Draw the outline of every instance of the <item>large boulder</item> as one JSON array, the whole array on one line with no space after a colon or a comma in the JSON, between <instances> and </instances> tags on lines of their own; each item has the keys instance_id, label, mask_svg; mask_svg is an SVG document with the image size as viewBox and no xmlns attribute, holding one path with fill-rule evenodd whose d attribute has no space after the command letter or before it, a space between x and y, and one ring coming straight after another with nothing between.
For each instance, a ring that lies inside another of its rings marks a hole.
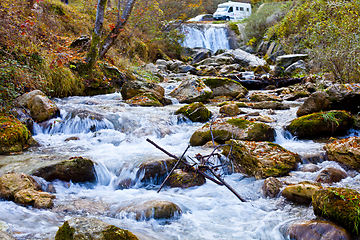
<instances>
[{"instance_id":1,"label":"large boulder","mask_svg":"<svg viewBox=\"0 0 360 240\"><path fill-rule=\"evenodd\" d=\"M360 234L359 224L360 222L359 214L360 210L360 196L359 192L351 189L343 188L329 188L325 189L320 189L313 194L312 201L313 209L316 216L322 217L334 222L346 229L350 233L358 235Z\"/></svg>"},{"instance_id":2,"label":"large boulder","mask_svg":"<svg viewBox=\"0 0 360 240\"><path fill-rule=\"evenodd\" d=\"M149 83L145 81L147 80L138 79L134 80L125 82L121 90L122 98L125 100L131 99L138 96L142 96L146 94L153 97L159 101L161 102L163 100L165 91L163 87L154 83Z\"/></svg>"},{"instance_id":3,"label":"large boulder","mask_svg":"<svg viewBox=\"0 0 360 240\"><path fill-rule=\"evenodd\" d=\"M168 219L179 216L182 212L181 208L177 205L169 201L163 200L147 200L149 201L138 202L134 202L127 206L122 207L118 209L117 214L124 215L122 214L128 215L133 217L137 220L148 220L152 218L157 219Z\"/></svg>"},{"instance_id":4,"label":"large boulder","mask_svg":"<svg viewBox=\"0 0 360 240\"><path fill-rule=\"evenodd\" d=\"M358 83L356 84L334 84L326 89L325 92L329 95L330 105L330 109L343 110L349 111L353 113L358 113L360 110L360 84Z\"/></svg>"},{"instance_id":5,"label":"large boulder","mask_svg":"<svg viewBox=\"0 0 360 240\"><path fill-rule=\"evenodd\" d=\"M291 224L287 231L287 235L289 239L318 240L336 240L334 239L343 240L351 240L350 236L344 228L338 226L333 223L325 221L306 221L302 222L299 222Z\"/></svg>"},{"instance_id":6,"label":"large boulder","mask_svg":"<svg viewBox=\"0 0 360 240\"><path fill-rule=\"evenodd\" d=\"M327 157L329 160L338 162L345 165L350 168L352 169L359 170L360 168L360 137L351 137L349 138L341 139L325 145L324 148L326 152Z\"/></svg>"},{"instance_id":7,"label":"large boulder","mask_svg":"<svg viewBox=\"0 0 360 240\"><path fill-rule=\"evenodd\" d=\"M82 182L93 181L96 179L93 161L86 158L80 157L74 157L67 160L54 164L43 167L32 172L32 175L36 176L41 177L48 181L52 181L58 179L64 181Z\"/></svg>"},{"instance_id":8,"label":"large boulder","mask_svg":"<svg viewBox=\"0 0 360 240\"><path fill-rule=\"evenodd\" d=\"M170 176L167 182L167 185L174 187L187 188L195 186L201 186L201 185L205 184L206 180L205 179L202 175L198 174L195 172L187 172L183 171L180 169L176 169Z\"/></svg>"},{"instance_id":9,"label":"large boulder","mask_svg":"<svg viewBox=\"0 0 360 240\"><path fill-rule=\"evenodd\" d=\"M181 114L185 116L194 122L205 122L209 120L211 116L211 113L202 102L196 102L182 107L175 112L176 115Z\"/></svg>"},{"instance_id":10,"label":"large boulder","mask_svg":"<svg viewBox=\"0 0 360 240\"><path fill-rule=\"evenodd\" d=\"M175 164L176 164L177 160L173 159L167 159L161 160L152 160L144 162L140 164L139 169L137 173L137 178L141 178L141 181L153 181L157 182L157 179L161 179L168 174Z\"/></svg>"},{"instance_id":11,"label":"large boulder","mask_svg":"<svg viewBox=\"0 0 360 240\"><path fill-rule=\"evenodd\" d=\"M207 58L210 58L212 54L210 50L206 49L201 49L203 50L198 51L195 56L194 56L192 61L191 64L195 64L198 63Z\"/></svg>"},{"instance_id":12,"label":"large boulder","mask_svg":"<svg viewBox=\"0 0 360 240\"><path fill-rule=\"evenodd\" d=\"M91 240L95 239L100 240L119 239L126 240L138 240L138 238L133 234L130 231L122 229L113 225L111 225L98 219L79 217L81 218L73 218L66 221L64 223L58 230L55 237L55 240L77 240L75 239Z\"/></svg>"},{"instance_id":13,"label":"large boulder","mask_svg":"<svg viewBox=\"0 0 360 240\"><path fill-rule=\"evenodd\" d=\"M249 121L242 118L224 118L222 119L218 119L211 123L211 132L210 129L210 124L208 123L201 128L194 132L190 139L190 144L193 146L200 146L212 140L212 134L215 141L219 143L223 143L228 140L233 139L253 141L273 141L275 137L275 130L267 124Z\"/></svg>"},{"instance_id":14,"label":"large boulder","mask_svg":"<svg viewBox=\"0 0 360 240\"><path fill-rule=\"evenodd\" d=\"M233 54L234 62L239 64L245 67L252 67L263 66L267 65L266 61L254 55L240 49L236 49L231 51L232 56Z\"/></svg>"},{"instance_id":15,"label":"large boulder","mask_svg":"<svg viewBox=\"0 0 360 240\"><path fill-rule=\"evenodd\" d=\"M320 185L322 184L306 181L293 185L290 185L284 188L282 192L282 196L289 200L294 202L305 203L309 203L312 201L312 197L313 193L323 187Z\"/></svg>"},{"instance_id":16,"label":"large boulder","mask_svg":"<svg viewBox=\"0 0 360 240\"><path fill-rule=\"evenodd\" d=\"M16 99L16 105L19 107L23 107L29 109L32 117L35 121L40 122L41 122L57 116L61 113L55 103L50 100L44 93L39 90L35 90L28 93L23 94L23 95Z\"/></svg>"},{"instance_id":17,"label":"large boulder","mask_svg":"<svg viewBox=\"0 0 360 240\"><path fill-rule=\"evenodd\" d=\"M10 116L0 116L0 154L4 154L20 152L23 150L36 143L36 141L32 138L30 133L26 126L22 124L19 120Z\"/></svg>"},{"instance_id":18,"label":"large boulder","mask_svg":"<svg viewBox=\"0 0 360 240\"><path fill-rule=\"evenodd\" d=\"M181 103L203 102L206 102L212 94L212 90L207 86L205 84L202 80L195 78L190 78L186 80L185 80L175 89L169 95L175 98Z\"/></svg>"},{"instance_id":19,"label":"large boulder","mask_svg":"<svg viewBox=\"0 0 360 240\"><path fill-rule=\"evenodd\" d=\"M322 183L326 183L330 184L334 183L339 182L343 179L344 179L348 176L347 173L340 169L332 167L328 167L324 169L323 169L316 178L315 181Z\"/></svg>"},{"instance_id":20,"label":"large boulder","mask_svg":"<svg viewBox=\"0 0 360 240\"><path fill-rule=\"evenodd\" d=\"M324 135L327 136L335 134L340 134L345 132L351 128L354 123L354 119L351 115L344 111L329 111L327 112L322 112L314 113L307 115L303 116L293 120L286 128L291 134L300 138L304 138L319 137Z\"/></svg>"},{"instance_id":21,"label":"large boulder","mask_svg":"<svg viewBox=\"0 0 360 240\"><path fill-rule=\"evenodd\" d=\"M297 163L300 162L300 158L298 154L293 153L276 144L269 142L239 141L241 140L231 140L226 142L227 145L223 148L222 154L229 157L233 164L237 172L244 172L251 176L255 176L256 179L261 179L269 177L276 177L285 175L296 168Z\"/></svg>"},{"instance_id":22,"label":"large boulder","mask_svg":"<svg viewBox=\"0 0 360 240\"><path fill-rule=\"evenodd\" d=\"M221 96L230 96L234 98L238 96L239 95L246 95L248 91L246 88L245 88L239 83L233 80L227 78L217 77L204 77L200 79L212 90L212 97Z\"/></svg>"},{"instance_id":23,"label":"large boulder","mask_svg":"<svg viewBox=\"0 0 360 240\"><path fill-rule=\"evenodd\" d=\"M301 116L321 111L321 110L326 111L330 110L330 102L328 94L324 92L315 92L310 95L310 97L306 99L304 103L300 106L297 112L297 116Z\"/></svg>"}]
</instances>

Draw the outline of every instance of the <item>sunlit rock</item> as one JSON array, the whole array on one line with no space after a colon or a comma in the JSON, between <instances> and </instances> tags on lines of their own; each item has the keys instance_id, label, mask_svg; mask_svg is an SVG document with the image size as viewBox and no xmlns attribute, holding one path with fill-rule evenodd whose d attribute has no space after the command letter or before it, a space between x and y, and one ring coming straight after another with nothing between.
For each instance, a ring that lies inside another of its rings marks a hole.
<instances>
[{"instance_id":1,"label":"sunlit rock","mask_svg":"<svg viewBox=\"0 0 360 240\"><path fill-rule=\"evenodd\" d=\"M360 196L359 192L351 189L345 188L329 188L325 189L321 189L315 192L312 198L312 203L314 212L316 216L322 217L334 222L346 229L349 233L359 235L360 231L359 226Z\"/></svg>"},{"instance_id":2,"label":"sunlit rock","mask_svg":"<svg viewBox=\"0 0 360 240\"><path fill-rule=\"evenodd\" d=\"M327 156L329 160L338 162L347 166L352 169L359 170L360 168L360 137L349 137L351 138L347 138L335 141L332 143L326 144L324 147Z\"/></svg>"},{"instance_id":3,"label":"sunlit rock","mask_svg":"<svg viewBox=\"0 0 360 240\"><path fill-rule=\"evenodd\" d=\"M211 96L211 97L222 96L230 96L234 98L238 96L240 94L244 95L248 93L248 90L245 88L239 83L233 80L227 78L219 77L202 77L204 78L200 78L212 91L213 92Z\"/></svg>"},{"instance_id":4,"label":"sunlit rock","mask_svg":"<svg viewBox=\"0 0 360 240\"><path fill-rule=\"evenodd\" d=\"M293 153L276 144L269 142L242 141L238 140L231 140L226 142L227 145L223 148L222 154L229 157L233 164L236 171L245 173L251 176L255 176L256 179L261 179L269 177L276 177L285 175L296 168L297 163L300 162L300 158L298 154Z\"/></svg>"},{"instance_id":5,"label":"sunlit rock","mask_svg":"<svg viewBox=\"0 0 360 240\"><path fill-rule=\"evenodd\" d=\"M21 152L22 151L30 146L37 144L35 140L32 138L30 133L26 126L21 123L20 121L15 118L8 116L0 116L0 154L5 154Z\"/></svg>"},{"instance_id":6,"label":"sunlit rock","mask_svg":"<svg viewBox=\"0 0 360 240\"><path fill-rule=\"evenodd\" d=\"M182 107L175 112L176 115L181 114L185 116L194 122L205 122L209 120L211 116L211 113L202 102L196 102Z\"/></svg>"},{"instance_id":7,"label":"sunlit rock","mask_svg":"<svg viewBox=\"0 0 360 240\"><path fill-rule=\"evenodd\" d=\"M195 172L188 171L186 172L180 169L175 169L173 173L170 176L167 182L167 185L174 187L187 188L195 186L200 186L204 184L205 184L206 180L205 179L202 175L198 174Z\"/></svg>"},{"instance_id":8,"label":"sunlit rock","mask_svg":"<svg viewBox=\"0 0 360 240\"><path fill-rule=\"evenodd\" d=\"M236 104L227 104L225 105L220 107L219 112L223 114L223 116L227 117L231 117L239 115L241 112L242 114L242 112Z\"/></svg>"},{"instance_id":9,"label":"sunlit rock","mask_svg":"<svg viewBox=\"0 0 360 240\"><path fill-rule=\"evenodd\" d=\"M340 182L340 181L348 176L347 173L339 169L331 167L326 167L328 168L323 169L316 178L316 181L322 183L333 183Z\"/></svg>"},{"instance_id":10,"label":"sunlit rock","mask_svg":"<svg viewBox=\"0 0 360 240\"><path fill-rule=\"evenodd\" d=\"M135 80L127 81L126 81L123 86L121 90L122 98L125 100L131 99L138 96L142 96L146 95L151 96L156 99L160 102L163 100L165 91L161 86L154 83L149 83L144 80L140 79Z\"/></svg>"},{"instance_id":11,"label":"sunlit rock","mask_svg":"<svg viewBox=\"0 0 360 240\"><path fill-rule=\"evenodd\" d=\"M136 202L127 206L121 207L117 212L116 216L126 216L135 218L137 220L148 220L152 218L157 219L169 219L175 217L180 216L182 212L181 208L175 204L169 201L161 200L148 200L150 201Z\"/></svg>"},{"instance_id":12,"label":"sunlit rock","mask_svg":"<svg viewBox=\"0 0 360 240\"><path fill-rule=\"evenodd\" d=\"M0 177L0 197L6 199L13 200L16 193L22 190L28 189L39 190L41 189L40 185L34 180L34 178L26 174L22 173L9 173Z\"/></svg>"},{"instance_id":13,"label":"sunlit rock","mask_svg":"<svg viewBox=\"0 0 360 240\"><path fill-rule=\"evenodd\" d=\"M273 198L277 197L280 192L280 187L281 189L282 185L281 181L273 177L269 177L265 179L263 184L262 187L262 192L265 197L269 197Z\"/></svg>"},{"instance_id":14,"label":"sunlit rock","mask_svg":"<svg viewBox=\"0 0 360 240\"><path fill-rule=\"evenodd\" d=\"M31 115L34 120L38 122L42 122L51 118L57 116L61 113L55 103L50 100L44 93L39 90L34 90L34 91L27 93L23 94L23 95L16 99L16 104L17 106L26 108L30 110Z\"/></svg>"},{"instance_id":15,"label":"sunlit rock","mask_svg":"<svg viewBox=\"0 0 360 240\"><path fill-rule=\"evenodd\" d=\"M305 181L294 185L290 185L284 188L282 192L282 196L289 200L294 202L305 203L310 203L312 200L312 196L314 192L321 188L321 184L319 183Z\"/></svg>"},{"instance_id":16,"label":"sunlit rock","mask_svg":"<svg viewBox=\"0 0 360 240\"><path fill-rule=\"evenodd\" d=\"M190 78L186 80L185 80L175 89L169 95L175 98L181 103L203 102L206 102L210 97L212 93L212 91L209 87L204 84L204 82L196 78Z\"/></svg>"},{"instance_id":17,"label":"sunlit rock","mask_svg":"<svg viewBox=\"0 0 360 240\"><path fill-rule=\"evenodd\" d=\"M52 181L57 179L59 180L66 181L81 182L94 181L96 178L94 168L94 162L86 158L80 157L75 157L58 163L43 167L32 172L32 175L36 176L41 177L48 181Z\"/></svg>"},{"instance_id":18,"label":"sunlit rock","mask_svg":"<svg viewBox=\"0 0 360 240\"><path fill-rule=\"evenodd\" d=\"M200 146L211 140L213 135L215 141L222 143L231 139L245 140L254 141L273 141L275 137L275 130L271 127L263 123L251 122L242 118L224 118L215 120L211 125L211 132L210 129L210 124L208 123L201 128L194 132L190 139L190 144L193 146Z\"/></svg>"},{"instance_id":19,"label":"sunlit rock","mask_svg":"<svg viewBox=\"0 0 360 240\"><path fill-rule=\"evenodd\" d=\"M302 222L295 222L288 228L287 232L287 236L291 239L322 240L332 239L351 240L350 236L344 228L338 226L331 222L323 221L306 221Z\"/></svg>"},{"instance_id":20,"label":"sunlit rock","mask_svg":"<svg viewBox=\"0 0 360 240\"><path fill-rule=\"evenodd\" d=\"M55 236L55 240L74 240L78 239L89 240L95 239L102 240L114 239L133 240L139 240L136 236L129 231L120 228L97 219L87 218L81 217L79 218L73 218L68 220L60 227Z\"/></svg>"},{"instance_id":21,"label":"sunlit rock","mask_svg":"<svg viewBox=\"0 0 360 240\"><path fill-rule=\"evenodd\" d=\"M320 112L307 115L298 118L293 120L286 128L291 134L300 138L307 138L324 136L329 136L335 134L339 134L344 133L352 127L354 123L354 119L351 115L344 111L330 111L328 112Z\"/></svg>"},{"instance_id":22,"label":"sunlit rock","mask_svg":"<svg viewBox=\"0 0 360 240\"><path fill-rule=\"evenodd\" d=\"M30 206L32 206L36 208L51 208L53 205L53 200L56 196L51 194L50 193L37 191L33 189L27 188L29 189L25 189L18 191L14 196L16 204L17 203L21 205Z\"/></svg>"}]
</instances>

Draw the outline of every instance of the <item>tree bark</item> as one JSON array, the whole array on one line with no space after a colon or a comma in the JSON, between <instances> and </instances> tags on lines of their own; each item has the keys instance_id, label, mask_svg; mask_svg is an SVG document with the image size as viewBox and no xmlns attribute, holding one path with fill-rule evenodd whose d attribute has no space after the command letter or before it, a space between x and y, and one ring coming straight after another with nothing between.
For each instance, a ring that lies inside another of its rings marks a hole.
<instances>
[{"instance_id":1,"label":"tree bark","mask_svg":"<svg viewBox=\"0 0 360 240\"><path fill-rule=\"evenodd\" d=\"M127 0L124 11L123 10L122 16L118 19L114 28L102 42L100 46L99 57L99 58L103 58L105 55L114 44L122 28L124 27L128 20L130 16L136 0Z\"/></svg>"}]
</instances>

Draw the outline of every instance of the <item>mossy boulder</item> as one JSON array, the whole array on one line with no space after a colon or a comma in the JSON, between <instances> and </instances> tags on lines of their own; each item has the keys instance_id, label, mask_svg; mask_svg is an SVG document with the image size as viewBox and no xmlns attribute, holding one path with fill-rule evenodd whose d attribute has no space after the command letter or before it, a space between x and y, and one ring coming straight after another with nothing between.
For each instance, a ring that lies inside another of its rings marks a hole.
<instances>
[{"instance_id":1,"label":"mossy boulder","mask_svg":"<svg viewBox=\"0 0 360 240\"><path fill-rule=\"evenodd\" d=\"M312 196L314 192L322 188L320 183L306 181L293 185L290 185L284 188L282 192L282 196L291 201L296 202L309 204L312 200Z\"/></svg>"},{"instance_id":2,"label":"mossy boulder","mask_svg":"<svg viewBox=\"0 0 360 240\"><path fill-rule=\"evenodd\" d=\"M325 221L317 221L308 221L292 223L290 227L289 227L287 231L287 235L290 239L323 240L337 239L340 240L351 240L350 236L344 228L338 226L331 222Z\"/></svg>"},{"instance_id":3,"label":"mossy boulder","mask_svg":"<svg viewBox=\"0 0 360 240\"><path fill-rule=\"evenodd\" d=\"M347 173L340 169L332 167L328 167L324 169L323 169L316 178L315 182L316 181L322 183L327 183L331 184L333 183L340 182L340 181L348 176Z\"/></svg>"},{"instance_id":4,"label":"mossy boulder","mask_svg":"<svg viewBox=\"0 0 360 240\"><path fill-rule=\"evenodd\" d=\"M97 219L87 218L82 217L78 218L73 218L68 220L60 227L55 236L55 240L73 240L77 239L90 240L94 239L103 240L110 240L114 239L127 240L139 240L136 236L129 231L120 228Z\"/></svg>"},{"instance_id":5,"label":"mossy boulder","mask_svg":"<svg viewBox=\"0 0 360 240\"><path fill-rule=\"evenodd\" d=\"M262 192L265 197L269 197L273 198L277 197L280 192L282 185L281 181L273 177L269 177L265 179L263 184L262 187Z\"/></svg>"},{"instance_id":6,"label":"mossy boulder","mask_svg":"<svg viewBox=\"0 0 360 240\"><path fill-rule=\"evenodd\" d=\"M10 116L0 116L0 154L4 154L20 152L25 149L34 144L35 140L33 140L29 131L25 125L15 118Z\"/></svg>"},{"instance_id":7,"label":"mossy boulder","mask_svg":"<svg viewBox=\"0 0 360 240\"><path fill-rule=\"evenodd\" d=\"M38 191L34 190L35 189L27 188L29 189L25 189L18 191L14 196L16 204L17 203L21 205L30 206L32 206L36 208L51 208L53 205L53 200L56 196L51 194L50 193Z\"/></svg>"},{"instance_id":8,"label":"mossy boulder","mask_svg":"<svg viewBox=\"0 0 360 240\"><path fill-rule=\"evenodd\" d=\"M275 137L275 130L267 124L263 123L252 122L241 118L224 118L215 120L211 125L212 133L215 141L219 143L223 143L228 140L233 139L255 141L273 141ZM213 139L212 138L210 128L210 124L208 123L201 128L194 132L190 139L190 144L193 146L201 146Z\"/></svg>"},{"instance_id":9,"label":"mossy boulder","mask_svg":"<svg viewBox=\"0 0 360 240\"><path fill-rule=\"evenodd\" d=\"M203 102L205 102L209 99L213 92L212 91L201 79L197 79L195 76L194 78L190 78L185 80L176 88L169 95L175 98L181 103Z\"/></svg>"},{"instance_id":10,"label":"mossy boulder","mask_svg":"<svg viewBox=\"0 0 360 240\"><path fill-rule=\"evenodd\" d=\"M211 97L222 96L230 96L234 98L238 96L239 94L244 95L248 94L248 90L244 87L240 83L230 79L221 77L204 77L200 79L211 89L213 93L212 93Z\"/></svg>"},{"instance_id":11,"label":"mossy boulder","mask_svg":"<svg viewBox=\"0 0 360 240\"><path fill-rule=\"evenodd\" d=\"M181 114L185 116L194 122L205 122L209 120L211 116L211 113L202 102L196 102L182 107L175 112L176 115Z\"/></svg>"},{"instance_id":12,"label":"mossy boulder","mask_svg":"<svg viewBox=\"0 0 360 240\"><path fill-rule=\"evenodd\" d=\"M351 189L343 188L329 188L325 189L320 189L316 191L313 195L312 199L313 209L316 216L322 217L334 222L346 229L349 233L359 235L360 231L359 227L360 225L360 219L359 215L360 209L360 196L359 192Z\"/></svg>"},{"instance_id":13,"label":"mossy boulder","mask_svg":"<svg viewBox=\"0 0 360 240\"><path fill-rule=\"evenodd\" d=\"M268 142L242 141L233 139L226 142L227 145L223 149L222 154L228 157L233 163L235 168L235 171L245 173L251 176L255 176L256 179L261 179L269 177L276 177L285 175L296 168L297 163L300 162L300 158L298 154L293 153L274 143Z\"/></svg>"},{"instance_id":14,"label":"mossy boulder","mask_svg":"<svg viewBox=\"0 0 360 240\"><path fill-rule=\"evenodd\" d=\"M157 219L168 219L179 216L182 212L181 208L175 204L169 201L163 200L146 200L148 201L136 202L130 204L130 205L119 208L117 212L121 215L125 214L131 217L133 217L137 220L148 220L152 218Z\"/></svg>"},{"instance_id":15,"label":"mossy boulder","mask_svg":"<svg viewBox=\"0 0 360 240\"><path fill-rule=\"evenodd\" d=\"M126 100L125 102L130 105L135 106L151 107L151 106L155 107L162 106L164 105L153 95L149 93L145 94L140 94L136 96Z\"/></svg>"},{"instance_id":16,"label":"mossy boulder","mask_svg":"<svg viewBox=\"0 0 360 240\"><path fill-rule=\"evenodd\" d=\"M355 170L359 170L360 168L360 137L349 137L351 138L347 138L335 141L332 143L327 144L323 147L326 152L327 158L331 161L335 161L345 165L350 168Z\"/></svg>"},{"instance_id":17,"label":"mossy boulder","mask_svg":"<svg viewBox=\"0 0 360 240\"><path fill-rule=\"evenodd\" d=\"M291 134L300 138L309 138L314 137L327 136L344 133L352 127L354 123L354 118L348 113L344 111L330 111L326 112L322 112L314 113L307 115L303 116L293 120L286 128Z\"/></svg>"},{"instance_id":18,"label":"mossy boulder","mask_svg":"<svg viewBox=\"0 0 360 240\"><path fill-rule=\"evenodd\" d=\"M198 174L195 172L187 172L183 171L180 169L175 169L173 173L170 176L167 182L167 185L174 187L187 188L195 186L200 186L204 184L205 184L206 180L205 179L202 175Z\"/></svg>"},{"instance_id":19,"label":"mossy boulder","mask_svg":"<svg viewBox=\"0 0 360 240\"><path fill-rule=\"evenodd\" d=\"M96 177L94 167L94 163L89 159L81 157L74 157L67 160L54 164L43 167L32 172L32 175L36 176L41 177L48 181L52 181L58 179L58 180L67 181L80 182L95 181Z\"/></svg>"},{"instance_id":20,"label":"mossy boulder","mask_svg":"<svg viewBox=\"0 0 360 240\"><path fill-rule=\"evenodd\" d=\"M30 110L30 113L33 119L38 122L42 122L54 117L58 116L60 113L60 111L54 102L53 102L41 91L39 90L35 90L24 94L16 99L16 104L18 107L22 107L26 108Z\"/></svg>"}]
</instances>

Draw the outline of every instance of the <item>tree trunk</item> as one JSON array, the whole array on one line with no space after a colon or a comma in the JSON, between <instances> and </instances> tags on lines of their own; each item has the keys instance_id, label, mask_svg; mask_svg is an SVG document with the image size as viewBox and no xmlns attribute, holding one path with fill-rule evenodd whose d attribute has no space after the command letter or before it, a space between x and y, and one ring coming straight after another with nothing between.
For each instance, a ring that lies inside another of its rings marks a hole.
<instances>
[{"instance_id":1,"label":"tree trunk","mask_svg":"<svg viewBox=\"0 0 360 240\"><path fill-rule=\"evenodd\" d=\"M116 39L118 36L122 28L124 27L130 16L136 0L128 0L127 2L124 10L121 17L118 19L114 29L112 30L100 45L99 58L103 58L105 55L114 44Z\"/></svg>"}]
</instances>

